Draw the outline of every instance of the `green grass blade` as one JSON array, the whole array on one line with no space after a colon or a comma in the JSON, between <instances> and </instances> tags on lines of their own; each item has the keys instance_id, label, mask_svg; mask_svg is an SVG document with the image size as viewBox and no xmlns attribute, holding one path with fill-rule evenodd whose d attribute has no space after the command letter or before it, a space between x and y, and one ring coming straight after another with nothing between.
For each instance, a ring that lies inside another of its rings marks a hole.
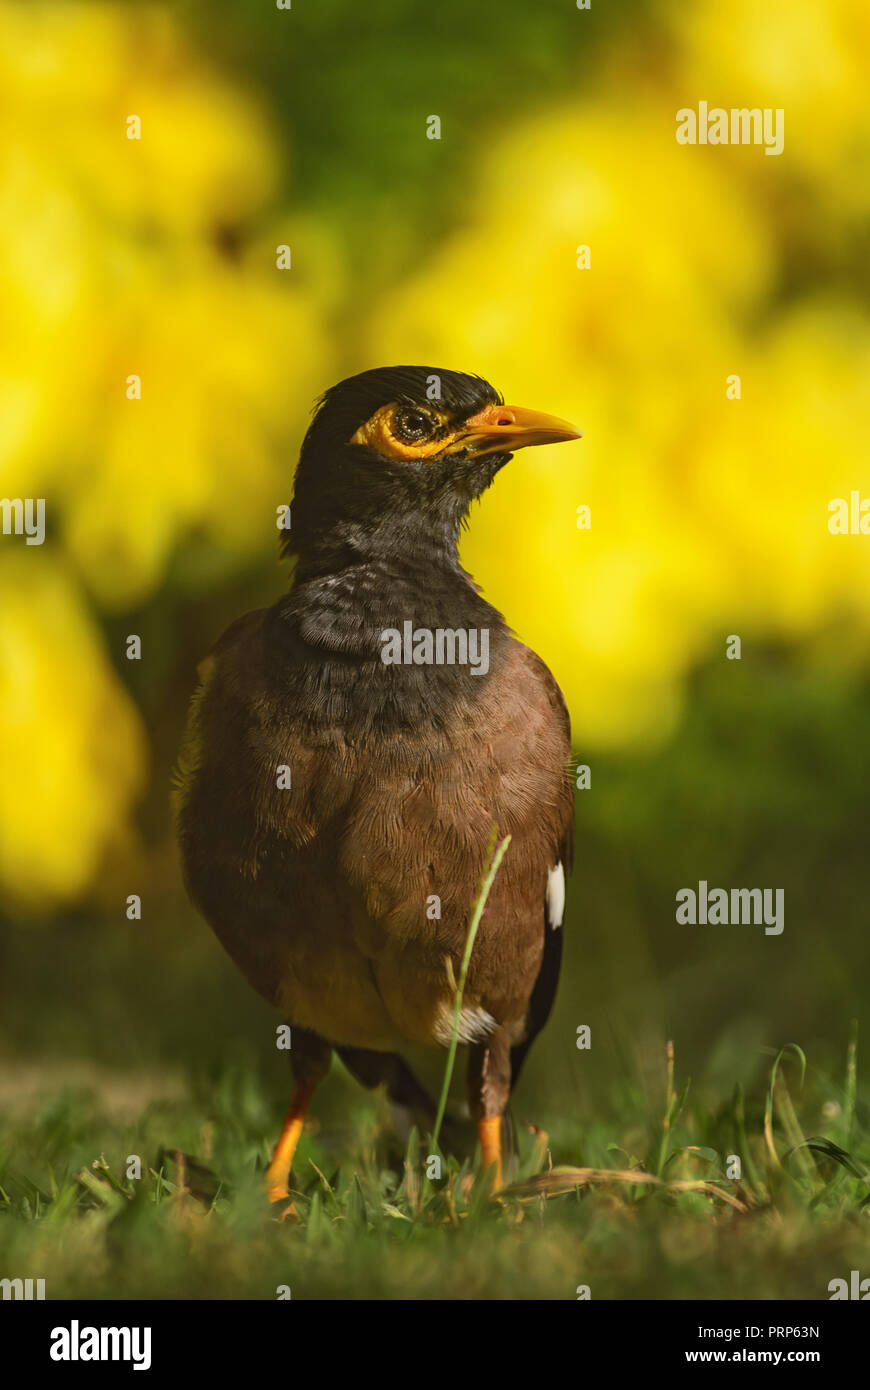
<instances>
[{"instance_id":1,"label":"green grass blade","mask_svg":"<svg viewBox=\"0 0 870 1390\"><path fill-rule=\"evenodd\" d=\"M446 1107L457 1052L459 1027L464 989L474 943L486 903L500 865L511 839L510 834L497 844L498 830L494 828L489 848L489 863L484 872L471 915L455 998L452 1028L445 1071L432 1139L433 1150L437 1147Z\"/></svg>"}]
</instances>

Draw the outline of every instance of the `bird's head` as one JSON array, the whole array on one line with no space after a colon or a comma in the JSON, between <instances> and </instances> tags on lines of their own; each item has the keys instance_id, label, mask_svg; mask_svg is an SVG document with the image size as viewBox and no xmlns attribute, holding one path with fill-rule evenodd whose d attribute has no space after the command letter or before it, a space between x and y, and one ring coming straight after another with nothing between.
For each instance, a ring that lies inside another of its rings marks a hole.
<instances>
[{"instance_id":1,"label":"bird's head","mask_svg":"<svg viewBox=\"0 0 870 1390\"><path fill-rule=\"evenodd\" d=\"M302 556L315 547L346 552L426 544L453 545L473 499L481 495L514 451L525 446L579 439L581 434L566 421L525 408L506 406L498 393L483 379L457 372L418 366L399 366L366 371L332 386L321 399L303 443L296 475L291 530L286 537L286 548Z\"/></svg>"}]
</instances>

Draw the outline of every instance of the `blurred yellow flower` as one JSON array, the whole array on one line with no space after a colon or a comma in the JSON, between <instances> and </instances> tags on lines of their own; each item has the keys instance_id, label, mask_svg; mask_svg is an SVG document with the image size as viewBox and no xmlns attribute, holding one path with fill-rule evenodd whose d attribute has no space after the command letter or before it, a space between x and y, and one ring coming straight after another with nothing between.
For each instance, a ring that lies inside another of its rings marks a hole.
<instances>
[{"instance_id":1,"label":"blurred yellow flower","mask_svg":"<svg viewBox=\"0 0 870 1390\"><path fill-rule=\"evenodd\" d=\"M0 120L7 135L0 156L0 289L8 325L0 350L0 490L47 496L63 540L101 606L122 608L143 601L161 580L174 546L190 531L215 541L228 567L259 547L265 520L287 496L290 469L281 448L323 386L328 357L319 308L276 267L274 247L249 249L248 225L275 190L277 158L267 127L252 105L205 70L163 7L0 4ZM127 399L127 379L141 378L141 400ZM141 120L141 139L127 139L127 117Z\"/></svg>"},{"instance_id":2,"label":"blurred yellow flower","mask_svg":"<svg viewBox=\"0 0 870 1390\"><path fill-rule=\"evenodd\" d=\"M870 498L868 461L870 321L821 284L784 296L781 277L790 239L789 220L778 215L812 170L798 130L786 123L786 157L767 159L759 148L693 149L675 142L675 111L697 99L767 105L767 89L687 85L665 59L632 85L623 66L603 66L582 102L527 122L480 157L463 225L423 270L383 305L370 330L373 361L415 360L481 372L513 402L568 416L586 433L579 445L518 455L486 498L464 546L464 559L490 597L549 662L566 691L580 743L613 745L665 735L679 715L684 674L701 655L724 652L728 635L804 637L846 612L868 626L870 610L861 544L828 533L828 500L858 487ZM858 80L843 28L827 24L852 81L844 103L853 110ZM745 5L742 49L749 52L765 23L762 11ZM712 26L699 46L712 71L723 58ZM577 529L576 510L591 506L591 529Z\"/></svg>"},{"instance_id":3,"label":"blurred yellow flower","mask_svg":"<svg viewBox=\"0 0 870 1390\"><path fill-rule=\"evenodd\" d=\"M42 550L3 536L2 680L0 887L14 901L39 908L85 895L107 851L128 828L143 769L143 734L122 687L100 650L87 604L118 610L145 603L165 580L168 565L192 535L210 545L212 579L260 551L292 484L288 439L301 433L311 402L330 374L319 305L276 267L275 246L262 243L262 223L277 189L278 157L269 129L251 101L214 76L184 40L167 6L0 4L0 286L5 330L0 341L0 497L44 497L49 535ZM141 379L141 400L126 396L130 376ZM141 139L127 138L131 115L141 121Z\"/></svg>"},{"instance_id":4,"label":"blurred yellow flower","mask_svg":"<svg viewBox=\"0 0 870 1390\"><path fill-rule=\"evenodd\" d=\"M21 550L5 549L0 557L0 708L4 712L0 725L0 891L11 903L33 912L81 895L96 874L107 852L124 846L129 806L142 787L146 746L138 714L116 679L97 632L74 585L59 563L20 542Z\"/></svg>"},{"instance_id":5,"label":"blurred yellow flower","mask_svg":"<svg viewBox=\"0 0 870 1390\"><path fill-rule=\"evenodd\" d=\"M660 0L659 13L677 41L675 69L680 91L690 106L700 98L720 106L781 108L785 114L785 158L790 171L811 183L795 181L791 203L779 209L784 216L798 212L802 240L821 241L842 230L840 218L865 217L870 209L870 106L865 98L870 60L870 9L864 0L766 0L762 6L755 0L697 0L692 5ZM760 170L756 159L746 159L744 169L755 177L757 195L763 199L768 170Z\"/></svg>"}]
</instances>

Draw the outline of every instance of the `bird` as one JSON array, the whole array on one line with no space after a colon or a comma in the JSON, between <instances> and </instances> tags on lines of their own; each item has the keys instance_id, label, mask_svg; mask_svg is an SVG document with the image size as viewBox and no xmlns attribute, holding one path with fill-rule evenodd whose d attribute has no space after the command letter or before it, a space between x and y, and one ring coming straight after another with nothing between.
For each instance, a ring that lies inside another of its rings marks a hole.
<instances>
[{"instance_id":1,"label":"bird","mask_svg":"<svg viewBox=\"0 0 870 1390\"><path fill-rule=\"evenodd\" d=\"M511 405L481 376L417 365L368 369L337 383L320 396L301 446L281 549L292 565L291 585L275 603L234 620L202 661L177 764L175 814L182 869L188 895L245 977L289 1024L295 1090L265 1177L269 1200L289 1199L293 1157L313 1097L336 1053L356 1079L419 1113L431 1113L432 1101L407 1061L408 1048L445 1049L451 1042L458 978L472 906L494 830L511 840L486 904L468 967L456 1031L468 1054L467 1098L493 1194L503 1188L502 1127L510 1092L554 1002L561 960L565 878L572 860L574 819L569 716L562 693L543 661L516 637L459 561L458 543L471 509L518 449L582 438L568 421Z\"/></svg>"}]
</instances>

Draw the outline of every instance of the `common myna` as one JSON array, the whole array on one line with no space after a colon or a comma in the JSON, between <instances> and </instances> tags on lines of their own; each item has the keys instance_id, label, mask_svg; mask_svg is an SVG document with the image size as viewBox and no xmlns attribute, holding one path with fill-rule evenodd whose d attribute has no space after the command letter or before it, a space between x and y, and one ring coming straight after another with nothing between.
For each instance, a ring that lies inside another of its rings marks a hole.
<instances>
[{"instance_id":1,"label":"common myna","mask_svg":"<svg viewBox=\"0 0 870 1390\"><path fill-rule=\"evenodd\" d=\"M573 836L569 722L562 694L542 660L515 638L458 561L457 541L470 507L519 447L580 438L568 422L505 404L486 380L452 371L406 366L367 370L324 393L302 445L284 548L295 560L291 591L270 607L249 613L231 624L204 661L178 769L177 820L183 867L190 895L246 978L290 1023L295 1094L267 1176L272 1200L287 1196L291 1161L312 1094L328 1070L333 1049L366 1086L384 1082L394 1100L420 1110L430 1104L400 1052L411 1043L441 1049L450 1043L456 986L470 915L494 826L511 840L478 930L463 997L458 1039L469 1046L468 1091L486 1168L496 1164L495 1187L501 1182L501 1117L529 1046L551 1012L560 962L564 882Z\"/></svg>"}]
</instances>

